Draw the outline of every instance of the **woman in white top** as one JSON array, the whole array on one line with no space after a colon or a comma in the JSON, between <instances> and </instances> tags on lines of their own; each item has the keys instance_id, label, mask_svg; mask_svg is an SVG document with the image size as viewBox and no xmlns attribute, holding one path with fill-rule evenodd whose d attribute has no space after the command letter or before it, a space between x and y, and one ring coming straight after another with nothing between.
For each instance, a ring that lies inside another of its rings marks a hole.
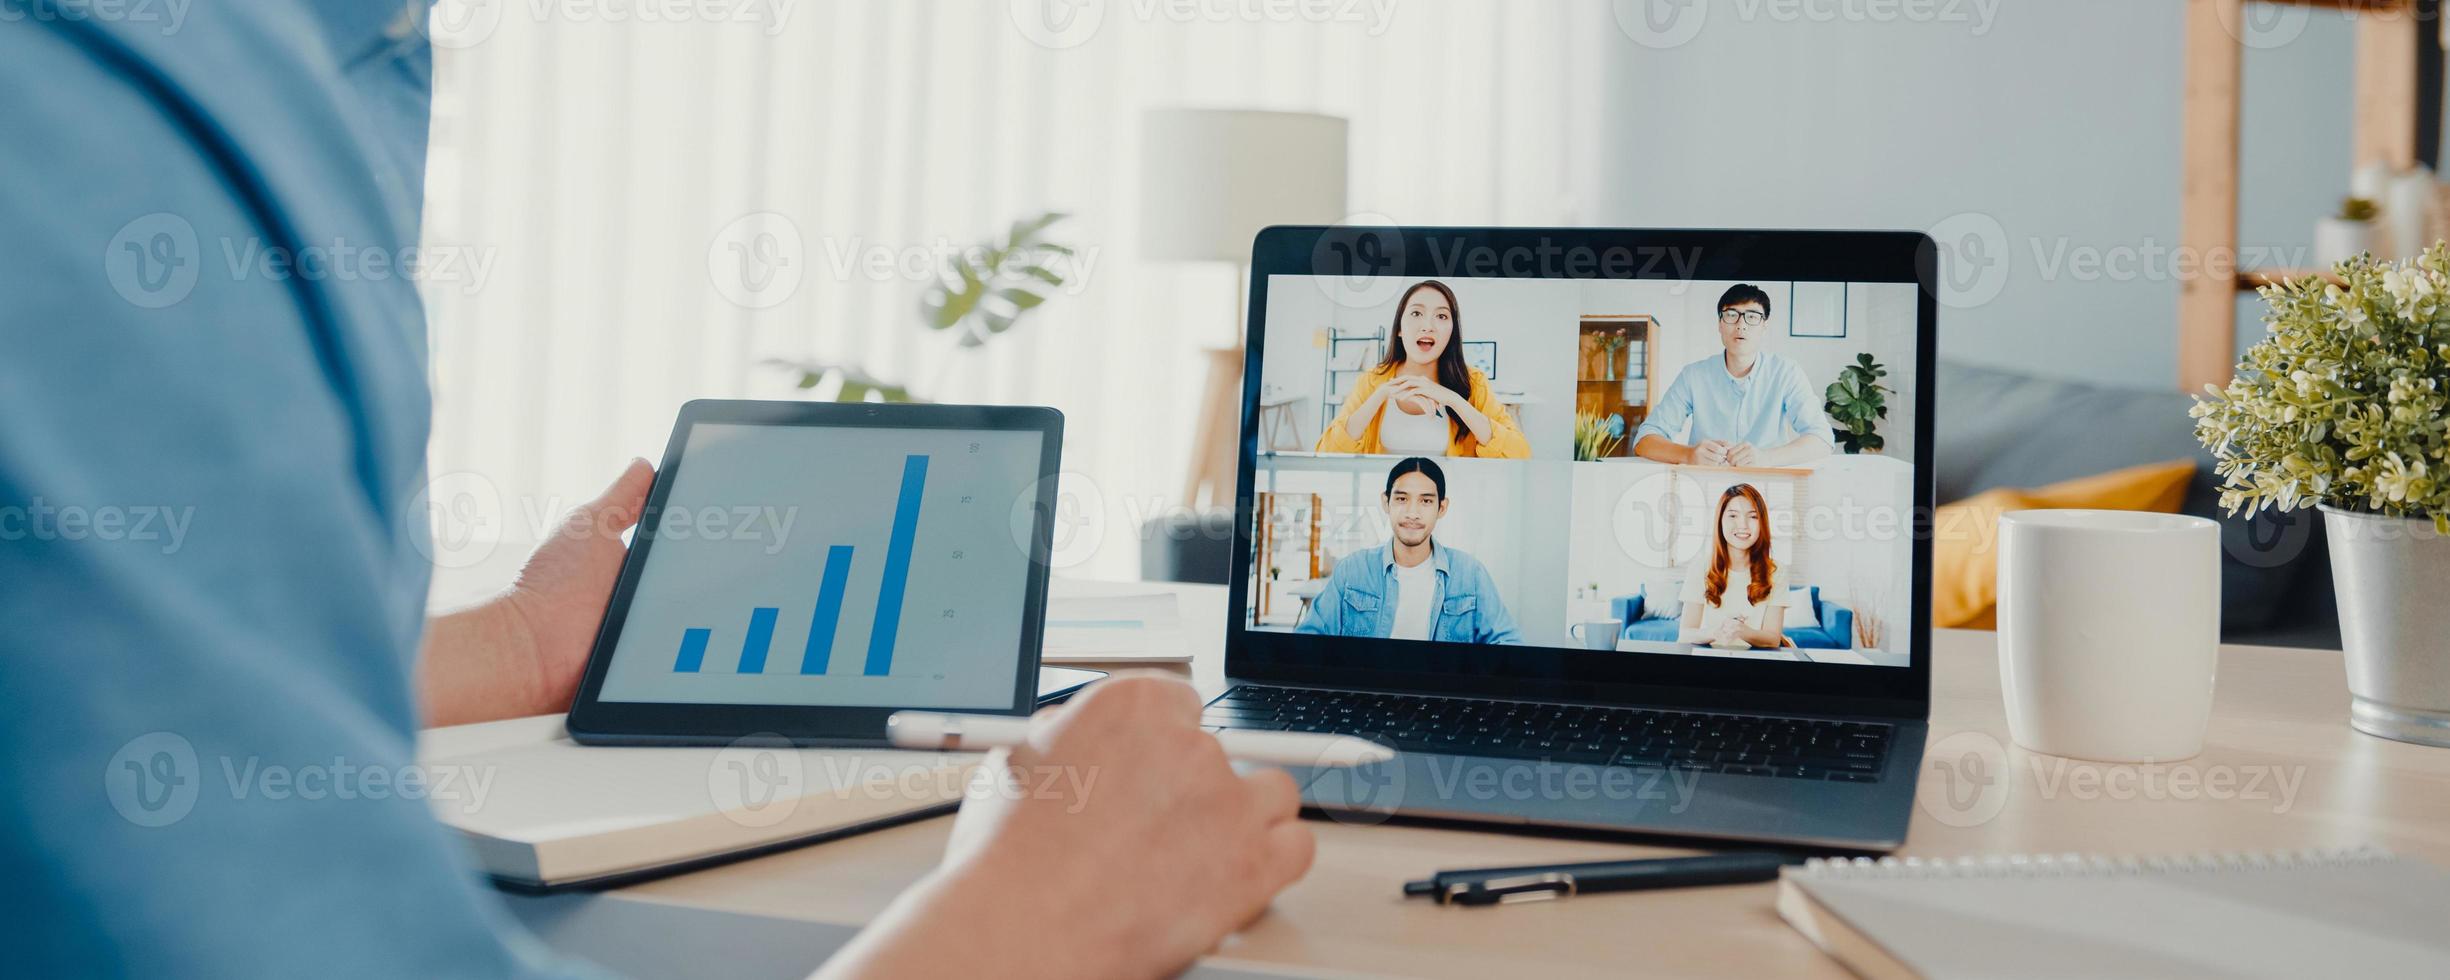
<instances>
[{"instance_id":1,"label":"woman in white top","mask_svg":"<svg viewBox=\"0 0 2450 980\"><path fill-rule=\"evenodd\" d=\"M1682 597L1684 608L1678 642L1732 649L1777 648L1786 644L1783 628L1788 593L1782 572L1772 558L1766 503L1760 492L1749 484L1736 484L1723 493L1717 507L1717 533L1705 571L1687 579Z\"/></svg>"}]
</instances>

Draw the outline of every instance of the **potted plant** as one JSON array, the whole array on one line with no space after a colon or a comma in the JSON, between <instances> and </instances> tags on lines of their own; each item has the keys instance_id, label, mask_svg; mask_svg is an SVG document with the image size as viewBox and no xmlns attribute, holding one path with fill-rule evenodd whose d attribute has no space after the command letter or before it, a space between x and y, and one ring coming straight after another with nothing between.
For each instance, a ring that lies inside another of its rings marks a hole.
<instances>
[{"instance_id":1,"label":"potted plant","mask_svg":"<svg viewBox=\"0 0 2450 980\"><path fill-rule=\"evenodd\" d=\"M2193 408L2199 440L2216 456L2223 507L2234 513L2319 506L2324 515L2337 593L2354 728L2384 737L2430 745L2450 745L2450 578L2450 375L2450 246L2438 243L2418 258L2395 266L2360 255L2336 267L2337 285L2314 276L2262 289L2269 333L2249 350L2226 388L2209 387Z\"/></svg>"},{"instance_id":2,"label":"potted plant","mask_svg":"<svg viewBox=\"0 0 2450 980\"><path fill-rule=\"evenodd\" d=\"M1050 239L1048 229L1068 216L1060 212L1042 212L1014 221L1004 235L948 256L937 276L922 292L919 312L925 326L932 331L952 331L956 347L975 348L1008 331L1045 303L1066 281L1058 260L1075 254L1073 248ZM796 371L799 389L817 389L833 381L835 402L879 401L904 402L921 400L910 386L874 376L853 365L771 358L766 362ZM952 358L940 358L936 388L955 363Z\"/></svg>"},{"instance_id":3,"label":"potted plant","mask_svg":"<svg viewBox=\"0 0 2450 980\"><path fill-rule=\"evenodd\" d=\"M2377 244L2377 226L2375 220L2379 212L2374 202L2366 198L2352 196L2344 199L2338 214L2319 220L2314 237L2314 256L2317 264L2326 267L2334 266L2357 255L2374 251Z\"/></svg>"},{"instance_id":4,"label":"potted plant","mask_svg":"<svg viewBox=\"0 0 2450 980\"><path fill-rule=\"evenodd\" d=\"M1886 414L1886 394L1893 390L1879 382L1888 371L1868 353L1860 353L1855 363L1847 365L1826 389L1824 409L1842 449L1848 453L1876 453L1884 447L1885 439L1876 430Z\"/></svg>"},{"instance_id":5,"label":"potted plant","mask_svg":"<svg viewBox=\"0 0 2450 980\"><path fill-rule=\"evenodd\" d=\"M1605 416L1586 412L1576 414L1574 457L1576 461L1595 461L1612 457L1623 442L1626 424L1622 415L1613 413Z\"/></svg>"}]
</instances>

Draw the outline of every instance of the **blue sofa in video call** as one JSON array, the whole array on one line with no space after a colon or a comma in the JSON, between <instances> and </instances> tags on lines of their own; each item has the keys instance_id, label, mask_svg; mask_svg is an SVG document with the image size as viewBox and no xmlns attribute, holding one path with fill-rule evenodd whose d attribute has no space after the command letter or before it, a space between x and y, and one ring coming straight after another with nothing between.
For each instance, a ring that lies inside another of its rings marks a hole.
<instances>
[{"instance_id":1,"label":"blue sofa in video call","mask_svg":"<svg viewBox=\"0 0 2450 980\"><path fill-rule=\"evenodd\" d=\"M1853 612L1845 606L1822 601L1818 586L1805 587L1820 626L1789 627L1783 633L1796 647L1810 649L1851 649L1853 645ZM1647 609L1644 594L1616 596L1611 601L1612 614L1622 623L1621 635L1623 639L1674 643L1679 631L1679 618L1675 615L1658 618L1646 618Z\"/></svg>"}]
</instances>

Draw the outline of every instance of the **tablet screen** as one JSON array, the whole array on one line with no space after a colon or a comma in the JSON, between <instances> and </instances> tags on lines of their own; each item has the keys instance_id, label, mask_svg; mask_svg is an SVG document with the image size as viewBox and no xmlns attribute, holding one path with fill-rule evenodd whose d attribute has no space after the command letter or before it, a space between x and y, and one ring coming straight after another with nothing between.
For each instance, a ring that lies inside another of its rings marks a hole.
<instances>
[{"instance_id":1,"label":"tablet screen","mask_svg":"<svg viewBox=\"0 0 2450 980\"><path fill-rule=\"evenodd\" d=\"M699 423L691 428L663 505L641 524L652 537L601 688L601 701L643 703L1009 708L1018 682L1030 565L1031 508L1041 470L1041 432L936 428L891 428Z\"/></svg>"}]
</instances>

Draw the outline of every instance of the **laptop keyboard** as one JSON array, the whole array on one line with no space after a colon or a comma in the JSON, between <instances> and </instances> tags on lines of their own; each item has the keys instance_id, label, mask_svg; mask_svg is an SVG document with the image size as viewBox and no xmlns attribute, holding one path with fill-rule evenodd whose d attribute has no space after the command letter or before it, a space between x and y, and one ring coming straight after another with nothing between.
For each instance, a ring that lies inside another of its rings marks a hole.
<instances>
[{"instance_id":1,"label":"laptop keyboard","mask_svg":"<svg viewBox=\"0 0 2450 980\"><path fill-rule=\"evenodd\" d=\"M1240 685L1206 707L1202 723L1209 727L1351 734L1384 743L1398 750L1541 760L1560 763L1679 769L1753 776L1868 782L1879 780L1892 728L1886 724L1714 713Z\"/></svg>"}]
</instances>

